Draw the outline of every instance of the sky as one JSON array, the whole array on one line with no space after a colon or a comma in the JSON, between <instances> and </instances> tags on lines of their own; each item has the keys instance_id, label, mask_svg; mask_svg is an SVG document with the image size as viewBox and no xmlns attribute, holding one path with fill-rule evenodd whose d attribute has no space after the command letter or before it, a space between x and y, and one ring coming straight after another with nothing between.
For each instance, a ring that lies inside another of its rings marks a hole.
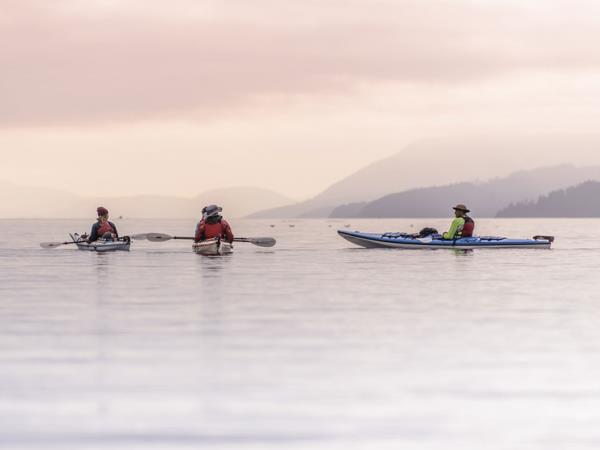
<instances>
[{"instance_id":1,"label":"sky","mask_svg":"<svg viewBox=\"0 0 600 450\"><path fill-rule=\"evenodd\" d=\"M143 193L191 196L210 189L246 185L268 188L296 199L307 198L375 160L391 155L418 139L476 134L547 133L595 133L600 110L600 2L587 0L213 0L0 0L0 180L63 189L85 195L131 195ZM515 149L513 158L527 149Z\"/></svg>"}]
</instances>

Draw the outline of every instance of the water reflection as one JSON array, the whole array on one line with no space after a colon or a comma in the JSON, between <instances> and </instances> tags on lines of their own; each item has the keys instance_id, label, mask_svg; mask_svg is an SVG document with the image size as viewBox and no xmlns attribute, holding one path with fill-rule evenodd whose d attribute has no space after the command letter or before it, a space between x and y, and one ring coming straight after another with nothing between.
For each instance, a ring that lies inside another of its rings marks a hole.
<instances>
[{"instance_id":1,"label":"water reflection","mask_svg":"<svg viewBox=\"0 0 600 450\"><path fill-rule=\"evenodd\" d=\"M212 256L196 255L191 255L191 258L196 259L196 264L202 277L209 279L221 277L223 271L233 264L235 255L231 254L231 255Z\"/></svg>"},{"instance_id":2,"label":"water reflection","mask_svg":"<svg viewBox=\"0 0 600 450\"><path fill-rule=\"evenodd\" d=\"M452 249L455 255L459 256L462 255L472 255L474 251L473 249Z\"/></svg>"},{"instance_id":3,"label":"water reflection","mask_svg":"<svg viewBox=\"0 0 600 450\"><path fill-rule=\"evenodd\" d=\"M600 342L600 329L597 325L599 278L591 276L600 262L600 239L573 234L574 221L551 221L548 226L559 236L560 251L478 250L430 251L362 250L342 240L321 221L305 221L294 229L278 225L278 245L273 252L240 245L230 257L208 258L196 255L182 243L136 243L130 253L100 255L65 249L49 251L24 247L22 227L31 227L27 235L39 242L74 227L72 222L22 223L2 229L7 248L0 251L0 387L0 448L37 450L49 435L55 448L149 448L165 449L216 447L239 450L255 447L312 449L353 448L501 450L514 441L531 450L546 450L549 442L563 442L570 450L586 448L597 433L594 419L600 416L600 403L586 400L597 390L600 356L592 342ZM488 227L502 227L502 234L521 236L541 228L538 222L493 221ZM357 229L408 229L409 220L354 222ZM243 235L264 235L269 222L239 222ZM189 225L182 221L158 225L173 234ZM126 221L127 233L144 230L145 222ZM598 220L580 224L585 231L597 227ZM148 443L149 436L160 436L160 443ZM538 421L522 427L534 415Z\"/></svg>"}]
</instances>

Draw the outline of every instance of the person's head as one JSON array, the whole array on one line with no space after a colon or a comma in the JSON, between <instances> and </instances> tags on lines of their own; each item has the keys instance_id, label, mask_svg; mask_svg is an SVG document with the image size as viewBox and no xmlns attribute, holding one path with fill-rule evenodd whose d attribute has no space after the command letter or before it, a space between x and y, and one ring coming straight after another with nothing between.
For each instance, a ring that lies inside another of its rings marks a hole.
<instances>
[{"instance_id":1,"label":"person's head","mask_svg":"<svg viewBox=\"0 0 600 450\"><path fill-rule=\"evenodd\" d=\"M463 204L459 204L454 207L453 208L456 217L462 217L471 211Z\"/></svg>"},{"instance_id":2,"label":"person's head","mask_svg":"<svg viewBox=\"0 0 600 450\"><path fill-rule=\"evenodd\" d=\"M98 219L101 221L107 221L109 216L109 212L106 208L102 207L98 207L97 209Z\"/></svg>"},{"instance_id":3,"label":"person's head","mask_svg":"<svg viewBox=\"0 0 600 450\"><path fill-rule=\"evenodd\" d=\"M216 205L212 204L205 207L202 209L203 218L205 221L214 223L217 222L223 218L220 214L222 210L222 208Z\"/></svg>"}]
</instances>

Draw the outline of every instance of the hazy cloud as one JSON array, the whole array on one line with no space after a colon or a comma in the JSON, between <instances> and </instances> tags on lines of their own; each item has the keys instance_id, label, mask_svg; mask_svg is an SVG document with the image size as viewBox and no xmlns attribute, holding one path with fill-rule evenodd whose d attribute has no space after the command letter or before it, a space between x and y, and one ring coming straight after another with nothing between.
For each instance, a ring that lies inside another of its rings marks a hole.
<instances>
[{"instance_id":1,"label":"hazy cloud","mask_svg":"<svg viewBox=\"0 0 600 450\"><path fill-rule=\"evenodd\" d=\"M6 2L0 14L0 39L3 43L0 55L0 125L28 125L97 122L180 116L192 112L207 116L250 105L258 98L303 94L327 95L350 91L362 83L403 83L456 84L495 77L521 70L597 70L600 60L595 44L600 37L594 2L542 2L536 7L501 1L306 1L300 2L259 0L251 2L233 1L64 1L46 2L26 0Z\"/></svg>"}]
</instances>

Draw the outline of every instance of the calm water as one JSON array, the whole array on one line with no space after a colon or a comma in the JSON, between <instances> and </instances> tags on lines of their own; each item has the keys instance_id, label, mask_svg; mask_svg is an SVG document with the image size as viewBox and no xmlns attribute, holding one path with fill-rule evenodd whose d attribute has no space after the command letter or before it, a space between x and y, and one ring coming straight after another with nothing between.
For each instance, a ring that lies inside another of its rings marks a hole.
<instances>
[{"instance_id":1,"label":"calm water","mask_svg":"<svg viewBox=\"0 0 600 450\"><path fill-rule=\"evenodd\" d=\"M99 255L68 248L40 250L39 241L65 240L68 232L88 230L86 221L0 221L0 447L10 449L364 449L459 450L599 448L600 444L600 244L598 220L479 220L479 233L529 237L538 233L558 236L554 250L481 250L468 253L445 251L362 250L335 236L335 229L347 223L361 231L409 231L430 224L442 229L449 221L412 220L374 221L296 221L293 229L288 222L231 221L238 235L274 235L280 243L272 250L239 243L232 257L208 258L191 254L189 242L135 243L131 252ZM157 231L182 235L193 228L193 221L118 221L122 233Z\"/></svg>"}]
</instances>

